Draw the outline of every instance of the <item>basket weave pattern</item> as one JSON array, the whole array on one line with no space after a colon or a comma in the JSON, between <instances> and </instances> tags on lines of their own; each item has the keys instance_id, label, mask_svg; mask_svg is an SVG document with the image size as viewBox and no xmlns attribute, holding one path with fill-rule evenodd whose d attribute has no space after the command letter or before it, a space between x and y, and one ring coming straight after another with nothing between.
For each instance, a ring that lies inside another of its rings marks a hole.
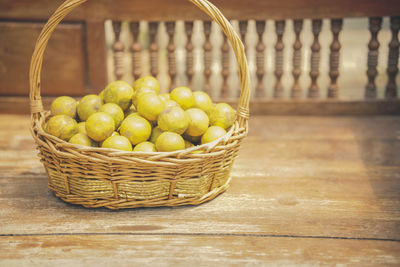
<instances>
[{"instance_id":1,"label":"basket weave pattern","mask_svg":"<svg viewBox=\"0 0 400 267\"><path fill-rule=\"evenodd\" d=\"M43 110L40 94L40 75L44 51L51 34L59 22L73 9L87 0L67 0L55 12L44 27L38 39L32 59L30 73L30 93L32 120L31 131L39 151L39 157L45 168L48 178L48 186L59 197L69 203L78 204L88 207L105 207L111 209L160 206L197 205L213 198L227 189L230 181L230 173L234 160L237 156L241 141L247 134L249 110L249 80L246 60L243 45L230 24L215 6L204 0L190 0L220 25L230 41L238 62L242 90L237 111L237 119L226 135L213 142L184 150L171 152L126 152L102 148L82 147L66 142L46 133L42 128L50 113Z\"/></svg>"}]
</instances>

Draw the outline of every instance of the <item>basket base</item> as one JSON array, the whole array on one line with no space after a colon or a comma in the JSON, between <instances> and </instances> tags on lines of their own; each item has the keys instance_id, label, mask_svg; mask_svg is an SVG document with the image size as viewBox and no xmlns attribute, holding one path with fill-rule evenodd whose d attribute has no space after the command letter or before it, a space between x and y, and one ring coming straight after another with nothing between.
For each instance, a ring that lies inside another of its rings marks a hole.
<instances>
[{"instance_id":1,"label":"basket base","mask_svg":"<svg viewBox=\"0 0 400 267\"><path fill-rule=\"evenodd\" d=\"M170 199L167 198L163 198L148 200L120 199L116 199L113 201L109 199L90 199L81 197L74 195L69 195L61 193L49 186L49 189L53 191L56 197L57 197L68 203L76 205L80 205L87 208L99 208L104 207L113 210L133 208L148 207L168 207L188 205L198 205L211 200L227 190L228 189L231 178L230 176L226 182L222 185L216 188L204 195L200 197L196 197L184 198L175 197Z\"/></svg>"}]
</instances>

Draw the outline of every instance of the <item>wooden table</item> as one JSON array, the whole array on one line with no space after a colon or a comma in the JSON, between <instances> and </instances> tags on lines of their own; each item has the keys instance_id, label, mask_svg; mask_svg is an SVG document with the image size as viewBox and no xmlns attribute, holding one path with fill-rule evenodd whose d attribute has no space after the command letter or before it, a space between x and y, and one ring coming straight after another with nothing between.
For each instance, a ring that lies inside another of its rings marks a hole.
<instances>
[{"instance_id":1,"label":"wooden table","mask_svg":"<svg viewBox=\"0 0 400 267\"><path fill-rule=\"evenodd\" d=\"M70 266L89 265L105 266L160 265L196 266L229 265L331 265L342 264L363 266L370 265L400 265L400 117L252 117L250 125L250 134L243 144L240 155L233 166L231 186L226 193L203 205L172 208L149 208L115 211L103 209L88 209L68 204L56 198L47 188L47 179L42 166L37 158L33 142L28 130L29 120L28 116L0 115L1 126L0 137L0 266L15 266L30 265L51 266L66 265Z\"/></svg>"}]
</instances>

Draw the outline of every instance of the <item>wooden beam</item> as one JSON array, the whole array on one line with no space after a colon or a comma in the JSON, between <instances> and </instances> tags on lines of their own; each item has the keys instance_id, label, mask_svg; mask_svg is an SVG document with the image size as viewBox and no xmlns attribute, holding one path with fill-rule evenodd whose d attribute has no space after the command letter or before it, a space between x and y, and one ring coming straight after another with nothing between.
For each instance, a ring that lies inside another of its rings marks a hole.
<instances>
[{"instance_id":1,"label":"wooden beam","mask_svg":"<svg viewBox=\"0 0 400 267\"><path fill-rule=\"evenodd\" d=\"M372 17L391 16L400 14L400 1L396 0L386 0L382 1L370 0L338 0L334 1L326 0L294 0L267 1L253 0L212 0L211 2L220 9L227 18L243 20L252 19L260 20L271 19L277 20L286 19L292 19L311 18L315 19L328 18L355 17ZM205 19L208 17L186 0L154 0L146 1L145 5L142 0L121 0L117 1L107 0L97 0L95 1L89 1L74 11L68 16L67 20L77 21L81 21L89 19L100 20L108 19L121 20L152 20L156 21ZM2 0L0 4L0 18L16 20L17 19L26 19L27 14L26 10L29 9L29 17L33 20L46 20L64 0L42 0L38 1L24 0Z\"/></svg>"}]
</instances>

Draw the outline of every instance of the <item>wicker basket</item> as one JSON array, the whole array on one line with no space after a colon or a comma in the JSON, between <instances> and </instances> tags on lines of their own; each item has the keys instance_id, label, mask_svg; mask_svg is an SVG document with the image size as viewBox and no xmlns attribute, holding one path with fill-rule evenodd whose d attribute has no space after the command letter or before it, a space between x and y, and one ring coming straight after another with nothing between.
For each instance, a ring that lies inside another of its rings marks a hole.
<instances>
[{"instance_id":1,"label":"wicker basket","mask_svg":"<svg viewBox=\"0 0 400 267\"><path fill-rule=\"evenodd\" d=\"M44 111L40 94L40 75L44 51L52 33L60 21L73 9L87 0L66 0L54 13L44 27L37 41L31 62L30 71L30 99L32 119L31 130L39 152L39 156L48 176L48 186L59 197L67 202L93 208L98 207L105 207L111 209L163 206L196 205L212 199L227 189L230 181L230 173L234 159L236 158L241 141L247 135L249 111L249 90L250 86L244 48L242 43L230 24L217 8L206 0L189 0L216 21L223 30L231 43L237 59L241 84L241 93L238 105L236 121L227 134L214 142L174 152L155 152L151 153L137 152L123 152L111 149L83 147L71 144L46 133L42 127L49 115L49 111Z\"/></svg>"}]
</instances>

